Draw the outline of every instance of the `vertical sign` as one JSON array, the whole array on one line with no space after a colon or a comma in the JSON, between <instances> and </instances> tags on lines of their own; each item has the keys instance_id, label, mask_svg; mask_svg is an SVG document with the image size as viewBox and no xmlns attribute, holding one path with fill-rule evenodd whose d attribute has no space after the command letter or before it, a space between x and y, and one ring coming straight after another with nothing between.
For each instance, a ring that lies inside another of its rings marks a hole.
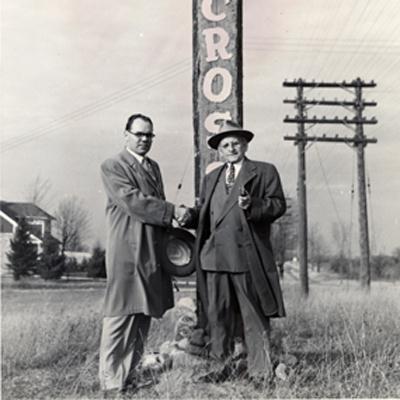
<instances>
[{"instance_id":1,"label":"vertical sign","mask_svg":"<svg viewBox=\"0 0 400 400\"><path fill-rule=\"evenodd\" d=\"M208 136L218 132L219 124L224 120L234 120L242 125L242 0L193 0L193 97L195 164L195 192L196 202L198 204L201 181L204 175L206 166L217 159L217 155L215 151L208 148L206 141Z\"/></svg>"}]
</instances>

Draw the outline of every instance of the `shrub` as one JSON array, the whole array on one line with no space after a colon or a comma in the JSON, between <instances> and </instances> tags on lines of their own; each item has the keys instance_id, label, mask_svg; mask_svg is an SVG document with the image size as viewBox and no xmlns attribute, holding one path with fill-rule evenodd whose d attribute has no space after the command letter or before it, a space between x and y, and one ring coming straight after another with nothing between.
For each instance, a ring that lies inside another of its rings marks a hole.
<instances>
[{"instance_id":1,"label":"shrub","mask_svg":"<svg viewBox=\"0 0 400 400\"><path fill-rule=\"evenodd\" d=\"M65 270L65 259L64 255L60 253L60 245L57 239L56 239L50 235L46 235L43 242L43 251L40 256L38 266L38 272L41 277L46 280L51 279L60 279L63 274Z\"/></svg>"},{"instance_id":2,"label":"shrub","mask_svg":"<svg viewBox=\"0 0 400 400\"><path fill-rule=\"evenodd\" d=\"M99 278L105 278L106 276L105 261L105 250L101 248L101 246L100 245L96 245L93 250L92 256L89 260L87 264L87 273L88 277Z\"/></svg>"},{"instance_id":3,"label":"shrub","mask_svg":"<svg viewBox=\"0 0 400 400\"><path fill-rule=\"evenodd\" d=\"M29 231L29 227L25 219L26 218L21 218L18 225L14 238L10 240L11 251L6 253L9 263L6 265L12 270L14 279L19 280L23 276L32 275L35 271L38 256L37 247L31 240Z\"/></svg>"},{"instance_id":4,"label":"shrub","mask_svg":"<svg viewBox=\"0 0 400 400\"><path fill-rule=\"evenodd\" d=\"M375 279L384 279L393 280L400 279L400 263L395 256L381 255L376 255L371 258L371 265L372 277Z\"/></svg>"}]
</instances>

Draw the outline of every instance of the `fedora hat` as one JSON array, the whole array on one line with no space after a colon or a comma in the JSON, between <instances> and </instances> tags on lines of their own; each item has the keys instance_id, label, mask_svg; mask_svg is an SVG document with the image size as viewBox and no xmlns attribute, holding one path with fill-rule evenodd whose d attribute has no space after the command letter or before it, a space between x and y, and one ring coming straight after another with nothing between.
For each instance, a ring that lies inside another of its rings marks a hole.
<instances>
[{"instance_id":1,"label":"fedora hat","mask_svg":"<svg viewBox=\"0 0 400 400\"><path fill-rule=\"evenodd\" d=\"M220 125L219 131L215 134L208 137L207 142L210 147L217 150L219 144L222 139L228 136L235 135L242 136L248 143L253 139L254 135L251 131L245 130L237 123L233 121L228 120L224 120Z\"/></svg>"},{"instance_id":2,"label":"fedora hat","mask_svg":"<svg viewBox=\"0 0 400 400\"><path fill-rule=\"evenodd\" d=\"M161 250L161 265L163 269L171 275L179 277L183 277L191 275L195 269L195 259L194 254L195 236L185 229L172 227L165 230Z\"/></svg>"}]
</instances>

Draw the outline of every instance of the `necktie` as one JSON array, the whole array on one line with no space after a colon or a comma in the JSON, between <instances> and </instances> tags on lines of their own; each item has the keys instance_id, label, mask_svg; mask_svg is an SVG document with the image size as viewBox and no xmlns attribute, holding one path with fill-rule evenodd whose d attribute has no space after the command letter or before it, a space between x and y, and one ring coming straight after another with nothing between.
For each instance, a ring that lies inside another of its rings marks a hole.
<instances>
[{"instance_id":1,"label":"necktie","mask_svg":"<svg viewBox=\"0 0 400 400\"><path fill-rule=\"evenodd\" d=\"M233 163L228 163L226 177L226 190L228 194L229 194L234 184L235 180L235 168Z\"/></svg>"},{"instance_id":2,"label":"necktie","mask_svg":"<svg viewBox=\"0 0 400 400\"><path fill-rule=\"evenodd\" d=\"M142 166L151 177L154 181L156 181L153 169L149 161L146 157L144 157L142 162Z\"/></svg>"}]
</instances>

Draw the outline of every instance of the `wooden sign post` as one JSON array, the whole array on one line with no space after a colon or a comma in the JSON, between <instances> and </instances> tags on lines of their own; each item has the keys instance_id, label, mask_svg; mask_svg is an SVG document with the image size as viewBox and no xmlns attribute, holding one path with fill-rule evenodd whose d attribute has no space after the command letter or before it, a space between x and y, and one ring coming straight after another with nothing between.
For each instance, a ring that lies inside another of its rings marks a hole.
<instances>
[{"instance_id":1,"label":"wooden sign post","mask_svg":"<svg viewBox=\"0 0 400 400\"><path fill-rule=\"evenodd\" d=\"M208 148L206 141L208 136L218 132L219 124L224 120L233 120L241 124L242 120L242 0L193 0L193 104L194 126L195 168L195 190L196 204L198 204L201 182L208 164L218 158L215 151Z\"/></svg>"}]
</instances>

